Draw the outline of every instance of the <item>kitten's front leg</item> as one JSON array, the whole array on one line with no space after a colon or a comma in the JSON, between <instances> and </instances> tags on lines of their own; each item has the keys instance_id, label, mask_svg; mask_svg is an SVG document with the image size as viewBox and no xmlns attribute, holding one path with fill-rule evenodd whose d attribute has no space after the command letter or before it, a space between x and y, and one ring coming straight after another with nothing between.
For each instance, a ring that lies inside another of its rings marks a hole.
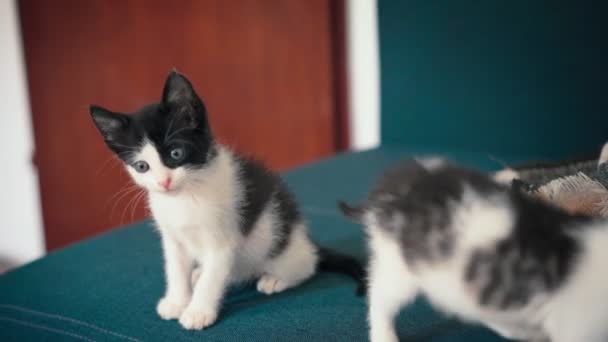
<instances>
[{"instance_id":1,"label":"kitten's front leg","mask_svg":"<svg viewBox=\"0 0 608 342\"><path fill-rule=\"evenodd\" d=\"M184 328L189 329L199 330L211 325L216 321L222 298L227 285L234 257L234 252L229 248L225 247L221 249L216 249L205 255L205 265L201 272L200 276L194 287L192 298L189 304L180 317L180 322Z\"/></svg>"},{"instance_id":2,"label":"kitten's front leg","mask_svg":"<svg viewBox=\"0 0 608 342\"><path fill-rule=\"evenodd\" d=\"M161 234L165 263L166 290L165 295L159 302L157 306L157 312L161 318L168 320L179 318L183 311L190 301L191 293L189 282L189 274L192 264L192 260L185 252L184 248L168 234Z\"/></svg>"},{"instance_id":3,"label":"kitten's front leg","mask_svg":"<svg viewBox=\"0 0 608 342\"><path fill-rule=\"evenodd\" d=\"M393 242L387 241L378 242L381 238L376 237L372 250L372 260L370 269L368 295L369 293L369 308L370 342L397 342L398 338L395 331L394 321L401 307L413 300L419 291L413 277L405 264L401 260L401 255L398 247Z\"/></svg>"}]
</instances>

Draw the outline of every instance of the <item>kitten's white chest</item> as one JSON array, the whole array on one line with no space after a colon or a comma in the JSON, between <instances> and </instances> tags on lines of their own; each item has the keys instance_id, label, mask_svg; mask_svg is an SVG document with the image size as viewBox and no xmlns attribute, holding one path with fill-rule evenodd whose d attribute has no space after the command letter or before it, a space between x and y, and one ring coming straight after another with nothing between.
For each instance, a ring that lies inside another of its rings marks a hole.
<instances>
[{"instance_id":1,"label":"kitten's white chest","mask_svg":"<svg viewBox=\"0 0 608 342\"><path fill-rule=\"evenodd\" d=\"M150 196L150 207L152 214L163 234L168 234L185 248L191 256L198 258L205 250L209 250L232 239L232 232L222 229L226 220L231 218L222 214L228 212L216 198L194 197L184 196L180 197L158 196Z\"/></svg>"},{"instance_id":2,"label":"kitten's white chest","mask_svg":"<svg viewBox=\"0 0 608 342\"><path fill-rule=\"evenodd\" d=\"M191 256L197 259L202 258L205 251L209 252L223 247L232 248L239 242L239 236L238 226L239 220L237 207L239 202L238 182L230 156L225 150L220 149L217 158L212 165L200 171L191 184L187 184L180 192L174 195L150 192L149 197L150 208L153 216L163 235L167 235L181 244Z\"/></svg>"},{"instance_id":3,"label":"kitten's white chest","mask_svg":"<svg viewBox=\"0 0 608 342\"><path fill-rule=\"evenodd\" d=\"M152 195L149 199L150 203L150 207L153 217L161 228L174 230L179 229L186 229L200 224L200 218L207 216L206 212L212 211L208 207L207 203L194 204L195 201L179 197L159 196Z\"/></svg>"}]
</instances>

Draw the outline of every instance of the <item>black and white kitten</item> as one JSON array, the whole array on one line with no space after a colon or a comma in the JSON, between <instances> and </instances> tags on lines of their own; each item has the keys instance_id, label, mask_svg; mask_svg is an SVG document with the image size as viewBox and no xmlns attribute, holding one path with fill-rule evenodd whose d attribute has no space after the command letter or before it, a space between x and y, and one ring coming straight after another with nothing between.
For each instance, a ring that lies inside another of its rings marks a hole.
<instances>
[{"instance_id":1,"label":"black and white kitten","mask_svg":"<svg viewBox=\"0 0 608 342\"><path fill-rule=\"evenodd\" d=\"M111 112L98 106L91 106L91 114L108 147L123 161L134 182L147 190L150 210L161 234L165 260L166 294L158 303L157 312L164 319L177 319L185 329L201 329L215 323L226 286L232 283L257 279L257 289L266 294L276 293L299 284L312 276L318 268L346 273L361 281L364 270L355 259L317 247L310 239L294 198L280 178L259 163L234 152L214 140L207 118L206 108L187 79L176 72L171 72L166 80L160 104L149 105L130 115Z\"/></svg>"},{"instance_id":2,"label":"black and white kitten","mask_svg":"<svg viewBox=\"0 0 608 342\"><path fill-rule=\"evenodd\" d=\"M554 342L606 342L608 338L608 221L572 214L496 182L486 175L451 165L440 159L423 159L403 163L387 171L360 207L351 207L344 203L340 205L344 214L366 224L371 252L369 288L369 313L371 341L397 341L393 321L400 308L419 294L425 295L436 308L466 320L485 324L506 338L530 340L550 340Z\"/></svg>"}]
</instances>

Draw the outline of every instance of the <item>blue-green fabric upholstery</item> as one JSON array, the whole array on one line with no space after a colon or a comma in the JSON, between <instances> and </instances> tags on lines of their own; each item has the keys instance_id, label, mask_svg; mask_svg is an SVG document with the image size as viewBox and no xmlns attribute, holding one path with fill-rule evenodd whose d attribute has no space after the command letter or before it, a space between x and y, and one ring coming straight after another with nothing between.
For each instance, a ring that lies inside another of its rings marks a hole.
<instances>
[{"instance_id":1,"label":"blue-green fabric upholstery","mask_svg":"<svg viewBox=\"0 0 608 342\"><path fill-rule=\"evenodd\" d=\"M608 137L608 105L605 82L608 78L608 41L605 37L608 27L608 1L548 0L458 0L378 0L380 44L382 127L382 141L383 145L396 143L444 148L449 147L486 153L533 154L553 159L597 153Z\"/></svg>"},{"instance_id":2,"label":"blue-green fabric upholstery","mask_svg":"<svg viewBox=\"0 0 608 342\"><path fill-rule=\"evenodd\" d=\"M183 330L176 321L162 321L155 312L155 306L164 289L160 238L149 222L141 222L67 247L0 277L0 341L73 341L77 340L118 341L367 341L366 300L354 296L355 286L349 278L333 274L321 274L299 287L277 295L268 296L257 293L251 285L232 289L227 297L219 321L209 329L195 332ZM362 198L382 169L397 160L416 154L427 154L433 150L390 147L361 153L347 154L286 173L285 178L300 200L305 215L310 224L313 238L321 244L355 255L364 260L366 253L361 227L350 223L339 215L335 205L337 199L356 200ZM477 326L467 326L434 312L423 299L403 310L397 324L399 333L403 340L422 341L501 341L492 332ZM488 169L497 166L485 156L468 153L447 153L454 159L472 166Z\"/></svg>"}]
</instances>

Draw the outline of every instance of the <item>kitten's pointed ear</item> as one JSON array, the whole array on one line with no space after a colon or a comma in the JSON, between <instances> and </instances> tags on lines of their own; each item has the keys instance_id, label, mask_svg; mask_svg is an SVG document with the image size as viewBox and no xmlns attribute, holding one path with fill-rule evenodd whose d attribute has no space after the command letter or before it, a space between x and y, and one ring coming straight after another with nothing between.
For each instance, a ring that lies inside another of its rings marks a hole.
<instances>
[{"instance_id":1,"label":"kitten's pointed ear","mask_svg":"<svg viewBox=\"0 0 608 342\"><path fill-rule=\"evenodd\" d=\"M185 102L191 101L192 98L197 96L196 95L191 84L187 78L179 73L175 69L168 74L163 91L162 102L166 104L174 103Z\"/></svg>"},{"instance_id":2,"label":"kitten's pointed ear","mask_svg":"<svg viewBox=\"0 0 608 342\"><path fill-rule=\"evenodd\" d=\"M116 140L117 136L123 133L128 128L130 120L128 116L121 114L111 112L97 105L90 105L90 112L96 126L107 142L110 142Z\"/></svg>"},{"instance_id":3,"label":"kitten's pointed ear","mask_svg":"<svg viewBox=\"0 0 608 342\"><path fill-rule=\"evenodd\" d=\"M163 91L162 100L162 104L174 114L183 115L191 119L196 123L200 123L204 120L206 112L203 102L196 93L190 81L183 75L174 70L168 74Z\"/></svg>"}]
</instances>

